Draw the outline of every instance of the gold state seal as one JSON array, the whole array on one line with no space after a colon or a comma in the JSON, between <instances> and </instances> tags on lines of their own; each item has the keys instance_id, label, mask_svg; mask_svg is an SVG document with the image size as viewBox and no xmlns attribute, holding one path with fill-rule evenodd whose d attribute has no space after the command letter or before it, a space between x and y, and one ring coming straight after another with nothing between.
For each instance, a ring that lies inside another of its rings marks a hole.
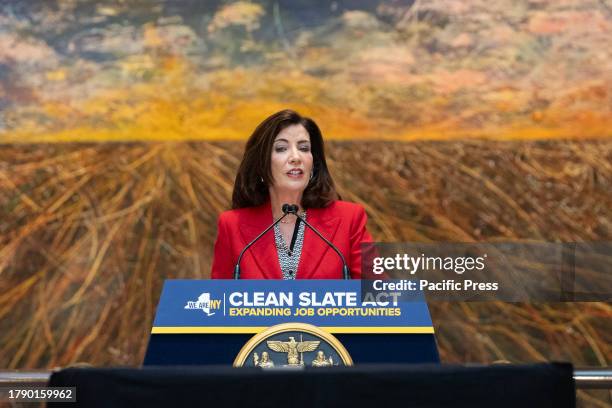
<instances>
[{"instance_id":1,"label":"gold state seal","mask_svg":"<svg viewBox=\"0 0 612 408\"><path fill-rule=\"evenodd\" d=\"M241 349L234 362L234 367L293 368L309 366L316 367L347 366L353 365L350 355L338 339L329 333L313 325L302 323L283 323L269 328L251 338Z\"/></svg>"}]
</instances>

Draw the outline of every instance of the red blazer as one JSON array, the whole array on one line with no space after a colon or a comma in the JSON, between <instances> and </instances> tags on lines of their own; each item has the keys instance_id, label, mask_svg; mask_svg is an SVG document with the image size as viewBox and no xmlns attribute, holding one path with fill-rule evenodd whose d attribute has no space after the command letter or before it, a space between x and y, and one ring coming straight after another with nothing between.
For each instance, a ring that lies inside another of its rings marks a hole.
<instances>
[{"instance_id":1,"label":"red blazer","mask_svg":"<svg viewBox=\"0 0 612 408\"><path fill-rule=\"evenodd\" d=\"M351 272L352 278L357 279L361 278L361 243L373 241L366 229L367 217L364 208L357 204L335 200L327 208L307 209L307 221L336 246L343 254ZM221 214L218 221L218 232L214 250L214 257L211 275L212 279L232 279L235 265L241 250L269 225L273 222L270 202L260 206L227 211ZM310 229L306 227L303 245L297 272L296 279L342 279L342 264L338 255ZM282 275L274 239L274 233L272 229L244 253L241 263L241 279L282 279Z\"/></svg>"}]
</instances>

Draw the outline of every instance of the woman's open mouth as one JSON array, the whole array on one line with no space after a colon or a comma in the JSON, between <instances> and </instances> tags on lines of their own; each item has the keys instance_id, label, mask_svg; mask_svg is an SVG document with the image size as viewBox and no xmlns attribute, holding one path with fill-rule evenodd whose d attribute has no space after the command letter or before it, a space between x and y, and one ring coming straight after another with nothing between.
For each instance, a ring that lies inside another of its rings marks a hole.
<instances>
[{"instance_id":1,"label":"woman's open mouth","mask_svg":"<svg viewBox=\"0 0 612 408\"><path fill-rule=\"evenodd\" d=\"M302 177L304 173L302 169L295 168L293 169L292 169L286 173L289 177L294 178L300 178Z\"/></svg>"}]
</instances>

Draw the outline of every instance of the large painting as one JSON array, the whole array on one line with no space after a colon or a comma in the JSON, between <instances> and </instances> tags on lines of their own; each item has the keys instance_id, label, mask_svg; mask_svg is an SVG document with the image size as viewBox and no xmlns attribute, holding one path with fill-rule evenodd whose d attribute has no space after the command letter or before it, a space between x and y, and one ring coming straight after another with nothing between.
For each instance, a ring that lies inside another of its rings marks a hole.
<instances>
[{"instance_id":1,"label":"large painting","mask_svg":"<svg viewBox=\"0 0 612 408\"><path fill-rule=\"evenodd\" d=\"M317 120L328 143L329 165L344 198L365 205L374 239L387 242L569 241L608 241L612 240L612 3L607 0L592 1L502 0L210 1L78 0L1 2L0 8L0 368L42 368L83 362L98 365L140 364L163 279L209 277L217 214L227 209L244 142L258 123L273 112L289 107ZM612 352L612 306L608 303L516 304L494 303L434 303L430 304L443 362L571 360L577 365L609 365ZM580 393L582 403L605 405L606 393Z\"/></svg>"}]
</instances>

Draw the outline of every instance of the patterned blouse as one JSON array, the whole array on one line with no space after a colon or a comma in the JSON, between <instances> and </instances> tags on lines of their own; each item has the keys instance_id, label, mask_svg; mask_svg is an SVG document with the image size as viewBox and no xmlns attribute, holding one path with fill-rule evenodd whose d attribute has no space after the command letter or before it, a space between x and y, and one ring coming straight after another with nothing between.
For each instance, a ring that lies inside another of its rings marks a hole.
<instances>
[{"instance_id":1,"label":"patterned blouse","mask_svg":"<svg viewBox=\"0 0 612 408\"><path fill-rule=\"evenodd\" d=\"M303 243L305 226L304 223L300 222L296 239L294 246L293 251L290 251L289 248L285 242L280 230L280 224L274 225L274 230L275 242L282 275L284 280L295 279L301 255ZM303 213L303 218L306 219L306 212Z\"/></svg>"}]
</instances>

